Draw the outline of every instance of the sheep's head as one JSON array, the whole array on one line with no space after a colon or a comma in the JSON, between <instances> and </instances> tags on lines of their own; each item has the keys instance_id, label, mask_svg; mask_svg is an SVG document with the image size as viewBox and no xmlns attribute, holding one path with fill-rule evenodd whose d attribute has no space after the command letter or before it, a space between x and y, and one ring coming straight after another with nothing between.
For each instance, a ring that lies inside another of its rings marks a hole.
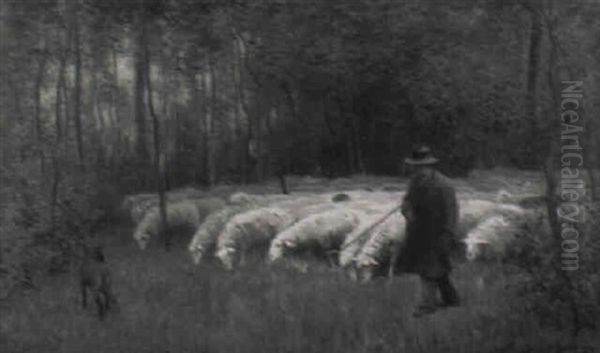
<instances>
[{"instance_id":1,"label":"sheep's head","mask_svg":"<svg viewBox=\"0 0 600 353\"><path fill-rule=\"evenodd\" d=\"M495 198L496 202L506 203L512 201L514 197L513 196L510 192L504 189L500 189L497 193Z\"/></svg>"},{"instance_id":2,"label":"sheep's head","mask_svg":"<svg viewBox=\"0 0 600 353\"><path fill-rule=\"evenodd\" d=\"M233 269L234 256L236 251L232 248L227 247L223 248L222 248L217 251L216 256L221 262L224 267L225 268L229 270Z\"/></svg>"},{"instance_id":3,"label":"sheep's head","mask_svg":"<svg viewBox=\"0 0 600 353\"><path fill-rule=\"evenodd\" d=\"M133 196L129 195L130 196L126 196L123 200L120 207L121 209L121 211L126 211L131 210L134 204L134 200Z\"/></svg>"},{"instance_id":4,"label":"sheep's head","mask_svg":"<svg viewBox=\"0 0 600 353\"><path fill-rule=\"evenodd\" d=\"M492 252L491 245L489 242L483 241L471 241L465 240L466 250L466 256L467 260L472 261L483 258L489 257Z\"/></svg>"},{"instance_id":5,"label":"sheep's head","mask_svg":"<svg viewBox=\"0 0 600 353\"><path fill-rule=\"evenodd\" d=\"M146 231L139 231L134 234L134 238L137 242L141 250L145 250L149 242L150 238L150 234Z\"/></svg>"},{"instance_id":6,"label":"sheep's head","mask_svg":"<svg viewBox=\"0 0 600 353\"><path fill-rule=\"evenodd\" d=\"M189 250L194 264L197 265L200 263L204 254L204 248L199 244L194 244L189 247Z\"/></svg>"},{"instance_id":7,"label":"sheep's head","mask_svg":"<svg viewBox=\"0 0 600 353\"><path fill-rule=\"evenodd\" d=\"M354 257L355 253L354 252L354 247L350 248L353 245L349 245L349 249L340 251L339 253L338 260L340 266L344 268L350 268L354 266ZM342 245L342 249L343 248L348 245Z\"/></svg>"},{"instance_id":8,"label":"sheep's head","mask_svg":"<svg viewBox=\"0 0 600 353\"><path fill-rule=\"evenodd\" d=\"M272 262L276 261L282 257L283 255L283 251L282 246L284 245L280 242L276 242L278 243L273 243L269 250L269 261Z\"/></svg>"},{"instance_id":9,"label":"sheep's head","mask_svg":"<svg viewBox=\"0 0 600 353\"><path fill-rule=\"evenodd\" d=\"M467 260L472 261L477 257L477 248L476 243L467 238L467 239L462 240L465 246L465 255L467 259Z\"/></svg>"},{"instance_id":10,"label":"sheep's head","mask_svg":"<svg viewBox=\"0 0 600 353\"><path fill-rule=\"evenodd\" d=\"M273 262L278 260L282 258L288 249L290 249L293 245L291 241L287 240L282 240L284 241L277 241L273 242L273 243L269 250L269 261Z\"/></svg>"},{"instance_id":11,"label":"sheep's head","mask_svg":"<svg viewBox=\"0 0 600 353\"><path fill-rule=\"evenodd\" d=\"M362 283L367 282L373 277L373 271L374 267L369 267L361 265L357 259L353 259L346 265L345 269L348 274L353 281Z\"/></svg>"},{"instance_id":12,"label":"sheep's head","mask_svg":"<svg viewBox=\"0 0 600 353\"><path fill-rule=\"evenodd\" d=\"M357 274L357 279L362 282L366 282L371 280L374 274L375 270L379 267L379 263L374 259L370 257L365 257L359 256L355 262L355 266Z\"/></svg>"}]
</instances>

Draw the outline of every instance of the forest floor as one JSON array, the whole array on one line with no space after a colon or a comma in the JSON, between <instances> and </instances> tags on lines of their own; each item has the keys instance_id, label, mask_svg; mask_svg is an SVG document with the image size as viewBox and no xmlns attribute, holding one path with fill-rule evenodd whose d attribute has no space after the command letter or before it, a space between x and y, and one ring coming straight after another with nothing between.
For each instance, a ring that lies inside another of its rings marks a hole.
<instances>
[{"instance_id":1,"label":"forest floor","mask_svg":"<svg viewBox=\"0 0 600 353\"><path fill-rule=\"evenodd\" d=\"M525 304L514 289L520 277L517 271L499 263L457 263L452 277L464 302L460 307L442 310L433 315L417 319L411 316L419 297L419 281L415 276L407 275L360 284L353 282L339 270L315 263L306 274L257 262L237 271L227 272L212 264L193 266L183 243L168 252L156 246L141 252L131 238L132 226L116 225L100 233L113 274L113 284L119 300L119 311L110 313L103 322L95 318L93 305L82 310L76 278L72 273L42 278L33 289L0 304L0 352L18 352L162 352L345 352L554 352L568 340L568 334L542 328L537 318L523 309ZM496 171L475 173L470 178L457 180L459 193L472 193L473 197L491 198L501 188L517 193L537 194L543 191L542 175L532 172ZM297 177L289 180L292 193L349 190L398 190L406 187L406 180L392 178L358 177L326 182L319 179ZM278 192L276 183L249 188L255 192ZM585 336L581 340L594 340Z\"/></svg>"}]
</instances>

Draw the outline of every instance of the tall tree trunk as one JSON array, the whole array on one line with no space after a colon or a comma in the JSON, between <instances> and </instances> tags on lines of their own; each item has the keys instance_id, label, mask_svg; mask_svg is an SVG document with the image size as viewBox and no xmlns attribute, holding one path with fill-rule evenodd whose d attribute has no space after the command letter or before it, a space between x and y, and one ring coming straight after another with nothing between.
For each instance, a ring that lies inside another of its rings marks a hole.
<instances>
[{"instance_id":1,"label":"tall tree trunk","mask_svg":"<svg viewBox=\"0 0 600 353\"><path fill-rule=\"evenodd\" d=\"M66 60L67 60L66 50L63 48L61 48L62 53L60 56L60 61L58 75L55 92L56 96L55 107L55 122L56 134L55 141L57 145L56 147L57 149L62 141L64 116L63 118L62 114L63 110L66 110L66 105L64 105L65 81Z\"/></svg>"},{"instance_id":2,"label":"tall tree trunk","mask_svg":"<svg viewBox=\"0 0 600 353\"><path fill-rule=\"evenodd\" d=\"M542 23L540 11L537 9L530 9L531 22L530 35L528 59L527 84L527 111L529 119L536 119L537 101L537 80L539 67L542 36Z\"/></svg>"},{"instance_id":3,"label":"tall tree trunk","mask_svg":"<svg viewBox=\"0 0 600 353\"><path fill-rule=\"evenodd\" d=\"M538 86L538 75L540 62L540 58L542 38L542 19L541 10L533 7L530 11L531 20L528 62L527 77L526 108L527 118L529 122L529 131L526 131L525 138L528 141L537 141L535 139L538 132L538 104L537 100ZM534 146L528 142L525 149L529 152L533 152ZM529 155L533 156L536 154L532 153Z\"/></svg>"},{"instance_id":4,"label":"tall tree trunk","mask_svg":"<svg viewBox=\"0 0 600 353\"><path fill-rule=\"evenodd\" d=\"M201 170L199 174L204 184L208 184L208 158L210 151L209 143L208 124L208 115L211 114L210 107L209 99L209 95L208 78L206 77L208 74L205 69L200 75L200 86L199 86L202 96L202 110L201 122L202 132L202 141Z\"/></svg>"},{"instance_id":5,"label":"tall tree trunk","mask_svg":"<svg viewBox=\"0 0 600 353\"><path fill-rule=\"evenodd\" d=\"M82 63L81 50L79 21L78 17L80 12L79 9L79 2L77 1L74 6L75 6L73 14L74 45L75 63L75 76L74 99L74 117L76 136L77 149L79 160L79 164L81 171L85 170L85 161L83 141L82 123L81 108L82 104L81 100L82 90Z\"/></svg>"},{"instance_id":6,"label":"tall tree trunk","mask_svg":"<svg viewBox=\"0 0 600 353\"><path fill-rule=\"evenodd\" d=\"M43 135L41 119L41 94L45 71L48 58L48 56L44 45L44 48L38 63L38 70L36 76L34 91L34 112L33 133L35 144L35 149L40 158L40 172L43 176L45 171L44 155L42 145L42 133Z\"/></svg>"},{"instance_id":7,"label":"tall tree trunk","mask_svg":"<svg viewBox=\"0 0 600 353\"><path fill-rule=\"evenodd\" d=\"M65 83L65 73L67 56L65 48L65 45L61 45L60 63L55 91L55 129L56 133L54 146L52 152L53 175L50 199L50 210L51 226L53 230L56 225L56 211L58 200L61 175L60 168L60 160L62 143L63 121L64 120L63 111L66 111L66 106L64 105ZM65 36L68 42L68 32Z\"/></svg>"},{"instance_id":8,"label":"tall tree trunk","mask_svg":"<svg viewBox=\"0 0 600 353\"><path fill-rule=\"evenodd\" d=\"M165 160L161 145L160 126L160 121L154 108L153 99L152 78L151 80L150 52L148 47L148 43L144 41L143 46L144 53L143 71L145 78L147 92L148 108L152 118L153 130L154 153L153 157L154 161L154 169L159 199L160 224L160 233L164 238L164 245L167 250L170 248L170 241L168 231L168 223L166 205L164 178L164 162Z\"/></svg>"},{"instance_id":9,"label":"tall tree trunk","mask_svg":"<svg viewBox=\"0 0 600 353\"><path fill-rule=\"evenodd\" d=\"M242 153L243 149L235 146L241 146L240 143L243 139L242 125L243 126L239 88L239 78L238 71L239 69L237 49L236 50L237 45L235 41L233 41L233 47L232 51L233 57L231 61L231 70L232 80L234 87L234 96L235 102L234 115L233 138L234 143L232 144L234 165L238 165L240 167L236 171L239 175L240 181L244 181L245 168L243 164L245 163Z\"/></svg>"},{"instance_id":10,"label":"tall tree trunk","mask_svg":"<svg viewBox=\"0 0 600 353\"><path fill-rule=\"evenodd\" d=\"M355 163L353 141L352 127L351 126L352 123L344 119L344 111L342 99L338 100L339 118L342 123L342 130L343 128L342 138L346 148L346 172L353 173L355 170Z\"/></svg>"},{"instance_id":11,"label":"tall tree trunk","mask_svg":"<svg viewBox=\"0 0 600 353\"><path fill-rule=\"evenodd\" d=\"M68 145L69 141L69 127L71 123L72 117L72 113L71 109L72 107L72 103L69 95L70 91L68 84L67 77L66 75L63 84L62 88L62 92L64 111L63 121L62 144L62 148L65 152L65 156L67 156Z\"/></svg>"},{"instance_id":12,"label":"tall tree trunk","mask_svg":"<svg viewBox=\"0 0 600 353\"><path fill-rule=\"evenodd\" d=\"M244 40L232 25L232 27L235 39L233 43L234 47L234 73L236 100L236 111L239 118L238 122L240 131L240 141L241 146L240 153L241 171L243 184L249 182L249 157L250 153L249 148L250 142L253 137L253 129L248 107L246 103L244 91L244 77L242 68L246 59L246 52ZM246 124L246 128L245 137L242 130L243 124Z\"/></svg>"},{"instance_id":13,"label":"tall tree trunk","mask_svg":"<svg viewBox=\"0 0 600 353\"><path fill-rule=\"evenodd\" d=\"M275 161L280 153L279 146L276 142L274 137L273 124L273 120L277 120L277 107L270 107L266 115L266 119L267 137L265 142L266 146L263 150L265 151L264 158L264 169L263 174L266 178L270 178L273 172L272 169L275 158ZM280 174L280 170L276 170L274 174Z\"/></svg>"},{"instance_id":14,"label":"tall tree trunk","mask_svg":"<svg viewBox=\"0 0 600 353\"><path fill-rule=\"evenodd\" d=\"M270 121L268 125L269 135L269 166L274 165L276 177L279 179L281 190L283 194L289 194L289 190L286 179L286 174L289 173L288 156L290 152L288 139L279 138L274 133L272 125ZM276 123L280 121L281 117L280 112L280 105L278 102L275 107L272 108L272 114Z\"/></svg>"},{"instance_id":15,"label":"tall tree trunk","mask_svg":"<svg viewBox=\"0 0 600 353\"><path fill-rule=\"evenodd\" d=\"M561 154L561 140L562 128L560 119L556 118L549 125L550 130L547 135L550 139L545 165L544 172L546 183L546 208L552 235L556 244L555 247L556 251L554 264L562 282L561 284L565 290L571 293L567 300L571 316L571 345L576 346L579 333L582 329L582 325L577 300L577 291L575 280L568 271L561 267L564 254L562 252L562 227L569 224L565 223L561 224L559 217L560 202L557 196L558 183L555 176L560 167L557 162ZM548 11L550 20L547 27L550 45L547 71L548 83L552 98L552 111L561 112L561 105L558 95L566 91L557 83L558 57L558 45L554 30L554 25L553 2L549 1ZM570 85L567 89L572 93L578 93L577 85ZM572 224L573 228L579 225Z\"/></svg>"},{"instance_id":16,"label":"tall tree trunk","mask_svg":"<svg viewBox=\"0 0 600 353\"><path fill-rule=\"evenodd\" d=\"M215 139L213 135L216 103L216 87L214 67L210 52L205 55L205 64L204 87L206 111L205 120L205 127L206 165L206 180L209 186L209 187L214 185L216 178L215 164L216 156Z\"/></svg>"},{"instance_id":17,"label":"tall tree trunk","mask_svg":"<svg viewBox=\"0 0 600 353\"><path fill-rule=\"evenodd\" d=\"M100 67L95 67L92 71L91 94L92 98L91 102L95 125L94 133L96 137L96 147L95 147L97 158L96 164L98 173L106 169L106 148L109 148L110 142L106 139L107 133L107 124L101 105L98 92L99 88L97 73Z\"/></svg>"},{"instance_id":18,"label":"tall tree trunk","mask_svg":"<svg viewBox=\"0 0 600 353\"><path fill-rule=\"evenodd\" d=\"M121 130L119 112L119 90L119 75L116 49L114 46L111 51L113 82L111 86L111 125L112 141L113 143L110 164L111 162L111 169L114 178L116 175L117 158L121 155L123 150L121 134Z\"/></svg>"},{"instance_id":19,"label":"tall tree trunk","mask_svg":"<svg viewBox=\"0 0 600 353\"><path fill-rule=\"evenodd\" d=\"M363 147L362 149L363 142L361 134L361 130L359 125L359 121L360 117L357 113L352 119L351 126L352 131L353 145L355 149L354 153L356 160L356 165L360 174L365 174L365 168L363 156Z\"/></svg>"},{"instance_id":20,"label":"tall tree trunk","mask_svg":"<svg viewBox=\"0 0 600 353\"><path fill-rule=\"evenodd\" d=\"M193 165L193 180L198 183L203 183L204 173L206 161L205 148L206 137L205 134L206 130L205 125L206 103L203 101L204 97L204 79L202 73L193 72L188 79L192 96L191 108L194 115L192 120L193 124L193 131L202 137L201 139L203 151ZM182 131L177 133L182 135L185 136L185 133ZM183 143L183 139L179 138L179 143ZM195 145L196 149L199 145Z\"/></svg>"},{"instance_id":21,"label":"tall tree trunk","mask_svg":"<svg viewBox=\"0 0 600 353\"><path fill-rule=\"evenodd\" d=\"M145 11L143 4L143 0L140 0L140 8L137 15L137 27L136 48L134 61L134 80L135 84L134 91L134 115L136 130L135 147L136 155L139 165L138 170L140 174L140 178L144 178L147 162L149 158L147 146L146 115L144 100L145 88L146 85L144 72L146 36Z\"/></svg>"},{"instance_id":22,"label":"tall tree trunk","mask_svg":"<svg viewBox=\"0 0 600 353\"><path fill-rule=\"evenodd\" d=\"M163 148L164 164L164 180L165 190L167 191L171 190L172 186L171 180L172 180L170 164L173 153L177 150L175 146L176 136L175 131L177 130L178 114L177 112L173 113L171 104L170 87L169 83L170 71L169 73L170 64L165 52L161 50L161 64L160 68L161 72L161 101L162 115L165 121L165 128L163 129L165 132L163 140L165 141Z\"/></svg>"},{"instance_id":23,"label":"tall tree trunk","mask_svg":"<svg viewBox=\"0 0 600 353\"><path fill-rule=\"evenodd\" d=\"M255 176L257 182L262 182L264 177L263 172L264 168L263 147L263 121L264 117L263 104L259 98L258 105L258 113L255 120L256 124L255 129L255 133L252 140L254 144L254 157L256 161L255 168ZM268 113L267 116L268 119Z\"/></svg>"}]
</instances>

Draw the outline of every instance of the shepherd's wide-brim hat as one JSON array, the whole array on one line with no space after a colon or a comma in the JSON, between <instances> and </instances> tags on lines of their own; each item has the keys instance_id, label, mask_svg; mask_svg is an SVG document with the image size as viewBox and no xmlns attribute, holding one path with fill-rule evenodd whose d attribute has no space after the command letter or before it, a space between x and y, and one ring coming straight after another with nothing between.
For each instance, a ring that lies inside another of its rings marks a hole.
<instances>
[{"instance_id":1,"label":"shepherd's wide-brim hat","mask_svg":"<svg viewBox=\"0 0 600 353\"><path fill-rule=\"evenodd\" d=\"M405 158L405 163L411 165L431 165L436 164L440 161L433 156L430 148L426 146L422 146L412 151L412 157Z\"/></svg>"}]
</instances>

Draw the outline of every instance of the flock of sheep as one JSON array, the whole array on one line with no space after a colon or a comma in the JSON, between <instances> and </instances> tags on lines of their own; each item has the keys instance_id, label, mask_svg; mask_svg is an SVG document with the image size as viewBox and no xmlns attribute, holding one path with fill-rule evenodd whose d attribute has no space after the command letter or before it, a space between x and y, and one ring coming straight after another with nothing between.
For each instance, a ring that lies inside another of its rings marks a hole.
<instances>
[{"instance_id":1,"label":"flock of sheep","mask_svg":"<svg viewBox=\"0 0 600 353\"><path fill-rule=\"evenodd\" d=\"M167 194L167 223L169 227L187 227L193 235L188 247L193 262L197 265L214 258L228 270L244 265L250 255L265 257L269 263L283 262L287 259L298 259L317 258L339 266L364 279L386 273L405 237L405 219L399 211L386 216L403 199L404 191L350 191L343 195L330 193L295 195L251 195L239 192L230 195L227 201L214 197L207 197L204 193L191 189L184 189ZM459 236L464 245L466 257L470 260L501 257L514 239L520 226L534 211L508 201L511 196L501 191L494 200L475 199L470 195L462 195L458 192L460 211ZM157 238L160 227L160 217L155 194L128 195L123 205L130 214L136 226L133 236L141 249L145 249L153 237Z\"/></svg>"}]
</instances>

